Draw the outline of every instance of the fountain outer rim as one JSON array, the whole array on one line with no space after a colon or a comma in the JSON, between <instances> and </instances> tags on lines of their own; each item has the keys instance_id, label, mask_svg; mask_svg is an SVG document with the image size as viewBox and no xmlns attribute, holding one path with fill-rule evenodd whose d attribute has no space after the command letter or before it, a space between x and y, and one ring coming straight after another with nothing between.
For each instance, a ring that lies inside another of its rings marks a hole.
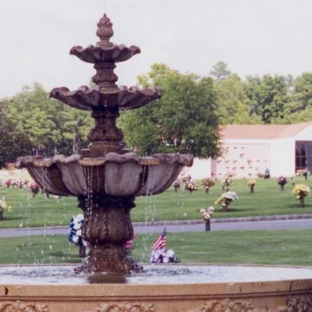
<instances>
[{"instance_id":1,"label":"fountain outer rim","mask_svg":"<svg viewBox=\"0 0 312 312\"><path fill-rule=\"evenodd\" d=\"M103 292L102 296L110 297L107 292L113 285L116 292L122 291L126 291L133 288L140 289L140 292L133 291L133 296L145 296L144 292L150 293L151 288L156 298L161 292L162 297L172 297L175 293L181 296L181 292L185 295L192 295L195 289L197 293L194 297L209 296L213 296L220 293L220 289L225 292L226 290L228 296L239 294L247 297L260 293L267 292L262 288L269 288L271 292L288 294L291 292L295 293L306 287L306 283L310 284L309 289L310 295L312 291L312 278L291 278L287 279L260 281L235 281L221 282L189 283L187 284L170 282L153 284L134 284L121 283L111 284L110 283L96 284L89 283L83 284L50 284L46 283L38 284L26 284L20 283L4 284L0 284L0 288L3 285L19 289L21 295L23 287L27 288L40 289L41 286L52 290L51 296L55 296L54 292L58 287L70 289L85 288L91 293L85 295L92 295L92 291L100 287ZM210 267L217 266L222 267L226 266L249 267L287 268L292 269L312 269L312 267L300 266L273 265L229 264L218 264L190 263L180 264L170 264L170 266L179 266L190 267L203 266ZM0 268L43 267L76 267L71 263L63 264L7 264L0 265ZM144 267L151 266L164 266L164 264L144 264ZM68 296L66 291L63 295L64 289L57 296ZM162 291L163 288L167 289L170 286L170 294L166 294L166 291ZM34 291L34 296L37 294Z\"/></svg>"}]
</instances>

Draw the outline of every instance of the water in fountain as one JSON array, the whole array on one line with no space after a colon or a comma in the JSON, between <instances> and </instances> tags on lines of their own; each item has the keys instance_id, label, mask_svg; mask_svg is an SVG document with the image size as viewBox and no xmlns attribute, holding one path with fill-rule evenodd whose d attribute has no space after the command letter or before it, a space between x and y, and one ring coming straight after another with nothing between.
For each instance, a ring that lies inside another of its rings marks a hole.
<instances>
[{"instance_id":1,"label":"water in fountain","mask_svg":"<svg viewBox=\"0 0 312 312\"><path fill-rule=\"evenodd\" d=\"M20 267L12 266L0 267L0 284L16 284L16 279L20 277L19 284L30 284L41 285L47 284L64 285L68 284L85 285L91 283L97 283L104 284L117 282L120 284L141 284L145 285L158 284L195 284L216 283L258 282L262 282L288 280L294 279L299 280L312 279L312 268L274 266L273 267L267 266L218 265L182 265L178 264L164 265L160 264L154 265L147 265L144 272L126 275L111 273L95 273L91 275L84 272L78 274L73 271L74 266L66 265L60 265L56 266L50 265L39 266L24 266Z\"/></svg>"}]
</instances>

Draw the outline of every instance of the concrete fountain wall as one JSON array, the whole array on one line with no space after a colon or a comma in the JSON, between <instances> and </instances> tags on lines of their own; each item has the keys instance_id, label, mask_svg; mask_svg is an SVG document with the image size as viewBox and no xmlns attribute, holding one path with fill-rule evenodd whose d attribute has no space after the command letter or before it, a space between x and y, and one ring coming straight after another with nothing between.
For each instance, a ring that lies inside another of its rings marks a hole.
<instances>
[{"instance_id":1,"label":"concrete fountain wall","mask_svg":"<svg viewBox=\"0 0 312 312\"><path fill-rule=\"evenodd\" d=\"M0 312L204 312L293 312L297 311L308 312L312 310L312 279L256 282L209 283L193 284L176 284L168 279L168 284L150 285L132 285L124 284L118 279L108 284L68 285L24 285L19 283L8 285L0 285Z\"/></svg>"}]
</instances>

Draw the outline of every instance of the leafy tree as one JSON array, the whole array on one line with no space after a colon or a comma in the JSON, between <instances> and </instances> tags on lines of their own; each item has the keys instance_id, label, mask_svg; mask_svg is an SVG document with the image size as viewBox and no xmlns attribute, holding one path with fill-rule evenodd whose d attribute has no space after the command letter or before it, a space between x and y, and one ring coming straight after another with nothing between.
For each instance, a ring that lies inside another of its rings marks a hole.
<instances>
[{"instance_id":1,"label":"leafy tree","mask_svg":"<svg viewBox=\"0 0 312 312\"><path fill-rule=\"evenodd\" d=\"M294 80L294 87L291 105L291 111L292 113L297 112L304 110L309 107L312 107L312 72L306 72L299 76Z\"/></svg>"},{"instance_id":2,"label":"leafy tree","mask_svg":"<svg viewBox=\"0 0 312 312\"><path fill-rule=\"evenodd\" d=\"M65 105L63 105L62 118L63 121L62 134L63 149L66 154L73 153L78 153L81 148L86 148L88 144L87 135L92 126L93 122L90 112L82 111L78 110Z\"/></svg>"},{"instance_id":3,"label":"leafy tree","mask_svg":"<svg viewBox=\"0 0 312 312\"><path fill-rule=\"evenodd\" d=\"M219 156L220 151L218 125L219 120L215 111L216 107L215 103L216 99L215 93L213 87L213 82L211 78L201 78L192 74L188 74L184 75L177 71L170 69L166 64L154 64L148 74L143 76L138 77L140 84L145 87L152 85L158 87L162 93L162 98L139 109L133 110L124 114L121 123L125 136L126 144L136 150L140 154L152 154L158 152L166 152L189 153L202 158Z\"/></svg>"},{"instance_id":4,"label":"leafy tree","mask_svg":"<svg viewBox=\"0 0 312 312\"><path fill-rule=\"evenodd\" d=\"M220 124L239 124L254 123L250 115L250 109L247 103L247 99L244 88L244 84L241 80L237 74L232 74L222 80L215 83L215 88L217 95L217 100L218 106L217 110L220 117Z\"/></svg>"},{"instance_id":5,"label":"leafy tree","mask_svg":"<svg viewBox=\"0 0 312 312\"><path fill-rule=\"evenodd\" d=\"M0 168L6 166L6 164L10 162L14 162L19 156L24 155L30 154L32 150L32 146L27 137L21 133L17 132L15 128L13 123L7 118L7 108L10 103L9 99L3 99L0 103L0 143L1 147L0 154Z\"/></svg>"},{"instance_id":6,"label":"leafy tree","mask_svg":"<svg viewBox=\"0 0 312 312\"><path fill-rule=\"evenodd\" d=\"M293 82L293 88L290 94L290 101L283 111L285 111L285 115L289 123L294 123L307 122L312 120L312 72L306 72L296 78Z\"/></svg>"},{"instance_id":7,"label":"leafy tree","mask_svg":"<svg viewBox=\"0 0 312 312\"><path fill-rule=\"evenodd\" d=\"M312 120L312 107L309 107L304 110L297 111L289 115L289 123L294 123L311 122Z\"/></svg>"},{"instance_id":8,"label":"leafy tree","mask_svg":"<svg viewBox=\"0 0 312 312\"><path fill-rule=\"evenodd\" d=\"M231 73L227 68L227 64L222 61L220 61L214 65L213 66L211 72L210 70L210 75L216 79L214 80L220 81L230 75Z\"/></svg>"},{"instance_id":9,"label":"leafy tree","mask_svg":"<svg viewBox=\"0 0 312 312\"><path fill-rule=\"evenodd\" d=\"M294 77L292 75L288 74L288 75L284 77L285 82L287 87L287 89L289 92L293 90L294 84Z\"/></svg>"},{"instance_id":10,"label":"leafy tree","mask_svg":"<svg viewBox=\"0 0 312 312\"><path fill-rule=\"evenodd\" d=\"M262 122L266 124L270 124L276 122L277 120L281 121L284 117L284 109L287 104L289 100L287 89L287 85L283 76L277 76L273 77L270 75L265 75L262 79L258 77L247 77L246 86L245 90L248 100L248 104L250 107L251 116L255 115L260 117Z\"/></svg>"},{"instance_id":11,"label":"leafy tree","mask_svg":"<svg viewBox=\"0 0 312 312\"><path fill-rule=\"evenodd\" d=\"M47 92L39 84L35 83L32 87L27 86L23 87L22 91L11 98L7 116L14 125L15 128L18 133L23 133L32 144L36 151L37 152L47 146L51 141L56 142L59 138L59 129L50 117L57 118L50 110L51 101L48 97ZM57 113L56 109L55 113Z\"/></svg>"},{"instance_id":12,"label":"leafy tree","mask_svg":"<svg viewBox=\"0 0 312 312\"><path fill-rule=\"evenodd\" d=\"M88 118L89 113L76 110L76 113L72 113L73 109L58 101L49 98L48 94L39 83L35 83L32 87L28 86L23 87L22 91L11 98L7 107L6 115L15 132L25 137L34 150L34 153L42 152L45 155L50 156L59 152L66 154L72 150L78 151L71 147L80 145L75 143L82 141L87 144L86 141L87 132L85 128L86 124L91 125L91 117ZM68 126L71 121L71 127Z\"/></svg>"}]
</instances>

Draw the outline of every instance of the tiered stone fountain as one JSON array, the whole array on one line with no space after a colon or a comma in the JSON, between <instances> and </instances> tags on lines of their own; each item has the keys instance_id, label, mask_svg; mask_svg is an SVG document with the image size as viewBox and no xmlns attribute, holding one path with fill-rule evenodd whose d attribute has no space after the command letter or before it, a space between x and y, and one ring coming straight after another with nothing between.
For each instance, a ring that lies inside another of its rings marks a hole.
<instances>
[{"instance_id":1,"label":"tiered stone fountain","mask_svg":"<svg viewBox=\"0 0 312 312\"><path fill-rule=\"evenodd\" d=\"M161 97L160 92L155 88L149 88L142 90L136 87L118 87L115 82L119 79L114 72L115 64L129 59L140 51L139 47L113 44L110 39L113 35L112 23L105 14L99 21L96 34L100 39L96 46L91 45L86 48L75 46L69 52L83 61L94 64L96 72L92 79L95 85L91 88L83 86L73 92L64 87L56 88L51 91L50 96L74 108L93 112L91 116L95 119L95 127L88 133L88 138L91 142L88 149L83 149L81 155L73 155L69 157L57 156L48 159L41 157L23 157L18 160L18 168L26 167L34 180L46 191L51 194L65 196L78 196L79 206L84 212L85 223L82 230L82 238L88 242L90 250L89 256L81 269L90 272L114 272L125 273L142 270L132 259L127 256L124 244L133 237L133 230L130 218L130 210L135 206L134 201L136 196L147 196L161 193L170 187L184 166L191 166L193 159L192 155L164 154L159 154L148 157L139 157L134 153L122 148L123 132L116 127L116 119L119 115L119 109L129 110L141 107Z\"/></svg>"},{"instance_id":2,"label":"tiered stone fountain","mask_svg":"<svg viewBox=\"0 0 312 312\"><path fill-rule=\"evenodd\" d=\"M133 272L141 272L143 268L127 256L123 246L128 239L132 238L133 230L130 218L130 211L134 206L135 197L158 194L165 191L174 181L184 166L192 166L193 157L189 155L158 154L150 157L140 157L122 148L123 133L115 126L120 109L132 109L140 107L160 97L159 91L153 87L143 90L133 87L129 88L116 86L117 77L114 73L115 63L125 61L141 51L135 46L127 47L111 43L109 38L113 35L112 24L105 14L99 21L97 34L101 40L95 45L86 48L72 47L71 53L86 62L93 63L97 73L92 79L96 86L89 88L85 86L71 92L66 88L57 88L51 91L51 96L75 108L92 111L92 116L95 120L95 126L88 135L90 142L88 149L82 150L81 155L74 155L67 157L59 155L51 158L36 156L20 157L17 162L18 168L27 168L34 180L49 193L64 196L76 196L85 216L86 221L83 230L83 237L90 245L90 254L86 261L69 280L63 272L67 269L61 266L36 268L38 266L16 267L0 267L0 312L155 312L159 311L172 312L235 312L278 312L311 311L312 269L304 268L227 267L206 265L198 266L174 266L157 267L157 274L150 283L150 274L139 273L136 282L128 284L127 277ZM99 280L92 277L109 276L113 273L114 279L104 279ZM27 271L32 281L26 280ZM181 275L183 280L177 281Z\"/></svg>"}]
</instances>

